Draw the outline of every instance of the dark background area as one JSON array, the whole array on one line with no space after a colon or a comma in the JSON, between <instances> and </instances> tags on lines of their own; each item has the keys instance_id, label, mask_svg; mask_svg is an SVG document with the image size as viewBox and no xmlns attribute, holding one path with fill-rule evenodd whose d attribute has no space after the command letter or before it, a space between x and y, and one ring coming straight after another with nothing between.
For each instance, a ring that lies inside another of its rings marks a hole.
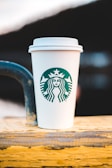
<instances>
[{"instance_id":1,"label":"dark background area","mask_svg":"<svg viewBox=\"0 0 112 168\"><path fill-rule=\"evenodd\" d=\"M101 115L112 114L112 108L111 104L112 96L112 81L111 77L112 71L112 21L111 17L112 15L112 0L101 0L75 9L71 9L61 12L56 15L36 22L26 26L21 29L21 30L4 35L0 36L0 60L6 60L15 62L20 64L32 71L30 54L28 54L28 49L29 45L31 45L34 38L43 37L53 36L68 37L73 37L78 39L80 44L84 46L84 53L81 54L80 68L79 75L79 84L81 88L81 96L77 103L76 115ZM6 77L0 76L0 98L17 102L24 104L24 99L23 92L20 84L13 79Z\"/></svg>"}]
</instances>

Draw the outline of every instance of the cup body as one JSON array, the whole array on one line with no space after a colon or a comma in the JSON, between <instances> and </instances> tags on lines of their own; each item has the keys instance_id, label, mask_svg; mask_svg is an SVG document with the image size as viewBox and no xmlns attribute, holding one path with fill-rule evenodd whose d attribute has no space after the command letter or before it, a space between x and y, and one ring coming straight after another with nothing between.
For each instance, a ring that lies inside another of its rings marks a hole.
<instances>
[{"instance_id":1,"label":"cup body","mask_svg":"<svg viewBox=\"0 0 112 168\"><path fill-rule=\"evenodd\" d=\"M54 37L48 39L44 38L42 40L44 44L39 48L37 43L37 47L35 47L35 50L32 46L29 50L30 53L31 51L32 61L33 74L34 80L34 85L36 102L36 106L38 122L38 126L42 128L51 129L66 129L72 127L75 113L76 97L77 89L78 73L79 71L80 53L82 50L82 48L76 50L74 46L67 48L67 44L64 46L61 45L60 41L62 42L61 40L69 41L72 39L70 38L53 38ZM48 46L46 47L44 43L45 41L46 39L46 43ZM55 46L52 42L52 41L53 39L55 41ZM56 46L57 43L58 46ZM51 39L51 44L50 42Z\"/></svg>"}]
</instances>

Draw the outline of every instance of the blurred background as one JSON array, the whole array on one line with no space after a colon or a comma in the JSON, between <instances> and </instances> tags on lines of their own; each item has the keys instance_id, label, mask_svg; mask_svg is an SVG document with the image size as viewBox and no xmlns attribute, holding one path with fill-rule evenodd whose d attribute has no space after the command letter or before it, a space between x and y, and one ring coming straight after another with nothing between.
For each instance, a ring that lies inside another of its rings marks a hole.
<instances>
[{"instance_id":1,"label":"blurred background","mask_svg":"<svg viewBox=\"0 0 112 168\"><path fill-rule=\"evenodd\" d=\"M84 46L84 51L81 55L80 64L79 79L78 84L80 87L80 97L77 102L76 111L76 116L95 115L108 115L112 114L112 102L111 104L112 96L112 80L111 76L112 72L112 20L111 18L112 14L112 0L101 0L82 6L77 8L73 8L65 10L53 16L33 22L34 23L25 26L19 30L12 32L6 34L0 35L0 60L6 60L15 62L27 67L32 73L31 58L28 52L28 48L32 43L34 38L41 37L55 36L66 37L73 37L78 39L80 44ZM19 83L13 79L6 77L0 76L0 99L6 100L10 100L14 102L24 104L24 100L23 91Z\"/></svg>"}]
</instances>

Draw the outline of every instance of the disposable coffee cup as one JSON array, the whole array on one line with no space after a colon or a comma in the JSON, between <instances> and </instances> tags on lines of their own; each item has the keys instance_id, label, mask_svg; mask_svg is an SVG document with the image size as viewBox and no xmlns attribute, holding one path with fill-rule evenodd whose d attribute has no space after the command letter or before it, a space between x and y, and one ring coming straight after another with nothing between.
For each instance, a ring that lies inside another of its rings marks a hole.
<instances>
[{"instance_id":1,"label":"disposable coffee cup","mask_svg":"<svg viewBox=\"0 0 112 168\"><path fill-rule=\"evenodd\" d=\"M38 38L34 39L33 44L34 45L29 46L29 53L31 53L34 82L34 86L36 102L36 108L38 121L38 125L40 128L51 129L66 129L72 127L73 125L74 118L75 114L76 98L78 78L80 59L80 54L83 50L82 46L78 44L78 40L74 38L58 37L44 37L42 38Z\"/></svg>"}]
</instances>

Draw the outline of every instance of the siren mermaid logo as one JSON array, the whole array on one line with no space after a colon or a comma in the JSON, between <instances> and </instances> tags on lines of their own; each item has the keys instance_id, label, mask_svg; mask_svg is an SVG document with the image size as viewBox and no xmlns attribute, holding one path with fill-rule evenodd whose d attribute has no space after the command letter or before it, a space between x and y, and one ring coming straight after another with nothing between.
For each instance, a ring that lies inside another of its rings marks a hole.
<instances>
[{"instance_id":1,"label":"siren mermaid logo","mask_svg":"<svg viewBox=\"0 0 112 168\"><path fill-rule=\"evenodd\" d=\"M40 81L40 88L43 95L48 101L52 102L59 101L57 102L62 102L66 100L70 94L72 87L72 80L71 76L68 71L64 70L66 69L58 68L53 68L46 70L42 75Z\"/></svg>"}]
</instances>

